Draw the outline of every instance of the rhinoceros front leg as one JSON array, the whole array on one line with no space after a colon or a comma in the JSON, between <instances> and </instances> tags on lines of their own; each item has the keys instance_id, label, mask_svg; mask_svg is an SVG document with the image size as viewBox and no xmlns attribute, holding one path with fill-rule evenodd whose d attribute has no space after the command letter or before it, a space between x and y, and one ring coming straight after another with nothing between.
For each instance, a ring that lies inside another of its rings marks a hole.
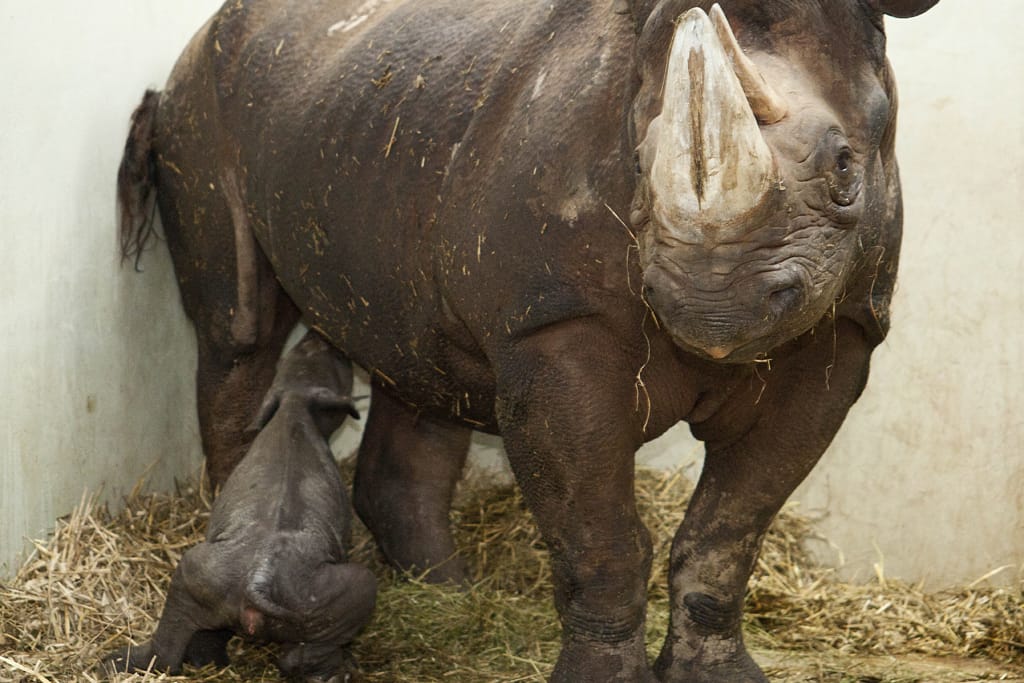
<instances>
[{"instance_id":1,"label":"rhinoceros front leg","mask_svg":"<svg viewBox=\"0 0 1024 683\"><path fill-rule=\"evenodd\" d=\"M633 390L636 362L612 344L600 343L609 337L604 330L582 322L551 327L517 343L498 367L497 416L514 474L551 554L555 603L563 626L562 649L550 680L563 683L627 681L634 683L654 680L646 658L644 635L647 581L650 569L652 543L636 511L634 495L634 454L642 440L642 415L637 414Z\"/></svg>"},{"instance_id":2,"label":"rhinoceros front leg","mask_svg":"<svg viewBox=\"0 0 1024 683\"><path fill-rule=\"evenodd\" d=\"M430 569L425 579L435 583L462 582L466 577L465 559L457 556L448 517L455 486L461 476L468 451L471 430L462 426L439 422L418 414L375 384L365 430L358 452L353 495L354 506L361 519L370 530L383 554L397 569L419 573Z\"/></svg>"},{"instance_id":3,"label":"rhinoceros front leg","mask_svg":"<svg viewBox=\"0 0 1024 683\"><path fill-rule=\"evenodd\" d=\"M742 640L741 625L744 594L765 532L782 505L823 453L865 384L871 348L858 327L839 320L835 334L820 334L795 355L776 359L771 370L761 369L762 382L755 379L747 390L732 396L714 417L693 427L694 434L706 441L707 452L703 471L683 522L674 539L670 567L671 622L668 635L654 669L660 680L669 683L761 683L768 680L749 655ZM741 438L729 437L744 426L754 425Z\"/></svg>"}]
</instances>

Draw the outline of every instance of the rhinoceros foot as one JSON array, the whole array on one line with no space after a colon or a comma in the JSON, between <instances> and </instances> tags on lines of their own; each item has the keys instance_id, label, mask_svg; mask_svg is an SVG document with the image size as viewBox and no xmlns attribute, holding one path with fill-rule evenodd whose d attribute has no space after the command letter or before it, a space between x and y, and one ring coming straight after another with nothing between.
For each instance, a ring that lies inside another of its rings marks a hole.
<instances>
[{"instance_id":1,"label":"rhinoceros foot","mask_svg":"<svg viewBox=\"0 0 1024 683\"><path fill-rule=\"evenodd\" d=\"M662 683L769 683L769 680L747 652L745 648L741 648L731 657L722 661L709 662L699 656L688 661L675 660L670 662L662 656L654 666L658 681Z\"/></svg>"},{"instance_id":2,"label":"rhinoceros foot","mask_svg":"<svg viewBox=\"0 0 1024 683\"><path fill-rule=\"evenodd\" d=\"M357 663L347 647L329 643L314 643L289 644L282 648L278 666L285 678L303 683L355 683L359 680Z\"/></svg>"},{"instance_id":3,"label":"rhinoceros foot","mask_svg":"<svg viewBox=\"0 0 1024 683\"><path fill-rule=\"evenodd\" d=\"M619 643L603 643L571 638L564 641L563 649L551 677L551 683L577 683L584 681L591 683L658 683L649 667L641 636Z\"/></svg>"},{"instance_id":4,"label":"rhinoceros foot","mask_svg":"<svg viewBox=\"0 0 1024 683\"><path fill-rule=\"evenodd\" d=\"M336 674L327 679L321 677L315 676L306 677L303 681L303 683L357 683L358 679L355 673L351 671L344 671Z\"/></svg>"}]
</instances>

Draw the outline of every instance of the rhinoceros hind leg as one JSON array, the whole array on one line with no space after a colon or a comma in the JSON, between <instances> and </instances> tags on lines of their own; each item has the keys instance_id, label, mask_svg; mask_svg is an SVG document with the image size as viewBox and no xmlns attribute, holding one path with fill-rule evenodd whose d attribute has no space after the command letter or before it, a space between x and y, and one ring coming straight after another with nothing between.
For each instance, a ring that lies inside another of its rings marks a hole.
<instances>
[{"instance_id":1,"label":"rhinoceros hind leg","mask_svg":"<svg viewBox=\"0 0 1024 683\"><path fill-rule=\"evenodd\" d=\"M175 228L178 221L172 207L162 208L172 254L186 312L195 325L198 354L196 377L199 425L208 473L215 487L222 485L251 444L252 435L246 430L274 376L276 363L288 335L299 319L299 312L276 280L267 260L253 243L239 251L229 211L215 196L206 207L207 229L201 233Z\"/></svg>"},{"instance_id":2,"label":"rhinoceros hind leg","mask_svg":"<svg viewBox=\"0 0 1024 683\"><path fill-rule=\"evenodd\" d=\"M468 450L471 430L465 427L438 422L419 415L374 384L366 426L358 454L353 496L355 509L374 537L385 557L398 569L415 573L430 570L425 580L438 583L463 581L466 577L466 562L456 555L448 517L455 485L461 476Z\"/></svg>"},{"instance_id":3,"label":"rhinoceros hind leg","mask_svg":"<svg viewBox=\"0 0 1024 683\"><path fill-rule=\"evenodd\" d=\"M230 318L221 314L229 307L229 301L214 301L195 319L198 348L197 383L197 404L200 428L208 475L215 487L222 485L249 448L253 435L247 430L274 375L276 364L288 335L299 319L297 309L281 288L267 265L262 270L259 285L263 302L259 310L258 334L254 339L241 342L230 334Z\"/></svg>"},{"instance_id":4,"label":"rhinoceros hind leg","mask_svg":"<svg viewBox=\"0 0 1024 683\"><path fill-rule=\"evenodd\" d=\"M187 122L194 118L207 118L186 106L160 113L169 118L160 125L175 131L189 129L195 134L178 138L158 155L160 213L186 313L195 325L198 353L197 378L197 404L200 430L210 478L215 487L223 484L252 441L246 430L272 380L282 346L299 318L298 310L284 292L254 236L242 190L244 183L228 165L210 164L210 154L220 144L215 131L196 128ZM179 169L188 169L193 178L182 176Z\"/></svg>"}]
</instances>

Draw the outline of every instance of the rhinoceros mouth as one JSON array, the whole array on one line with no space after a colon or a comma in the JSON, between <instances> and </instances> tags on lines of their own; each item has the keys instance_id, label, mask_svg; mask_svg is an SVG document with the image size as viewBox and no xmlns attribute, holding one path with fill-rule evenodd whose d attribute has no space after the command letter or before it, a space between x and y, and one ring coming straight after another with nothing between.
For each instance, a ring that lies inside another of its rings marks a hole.
<instances>
[{"instance_id":1,"label":"rhinoceros mouth","mask_svg":"<svg viewBox=\"0 0 1024 683\"><path fill-rule=\"evenodd\" d=\"M761 270L762 265L748 264L748 273L738 280L707 273L698 274L691 268L682 268L678 262L661 255L648 265L644 274L644 292L646 300L675 344L684 351L705 359L721 363L748 363L763 359L777 347L809 330L827 313L833 299L832 280L822 289L798 263Z\"/></svg>"},{"instance_id":2,"label":"rhinoceros mouth","mask_svg":"<svg viewBox=\"0 0 1024 683\"><path fill-rule=\"evenodd\" d=\"M776 341L771 339L765 340L757 340L735 347L727 344L702 348L689 343L685 340L673 335L673 340L677 347L690 354L715 363L738 365L770 361L771 351L788 340L781 338Z\"/></svg>"},{"instance_id":3,"label":"rhinoceros mouth","mask_svg":"<svg viewBox=\"0 0 1024 683\"><path fill-rule=\"evenodd\" d=\"M776 349L807 332L814 325L813 321L790 330L789 325L784 329L776 328L764 334L737 340L713 339L698 339L683 331L675 331L669 328L669 334L676 346L682 351L712 362L726 364L745 364L768 361Z\"/></svg>"}]
</instances>

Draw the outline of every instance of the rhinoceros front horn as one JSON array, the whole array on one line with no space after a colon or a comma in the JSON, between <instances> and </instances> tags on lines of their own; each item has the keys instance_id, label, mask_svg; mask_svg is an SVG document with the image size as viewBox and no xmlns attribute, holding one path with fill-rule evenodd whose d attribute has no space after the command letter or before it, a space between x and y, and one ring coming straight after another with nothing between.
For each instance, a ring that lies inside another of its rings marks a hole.
<instances>
[{"instance_id":1,"label":"rhinoceros front horn","mask_svg":"<svg viewBox=\"0 0 1024 683\"><path fill-rule=\"evenodd\" d=\"M725 17L716 5L710 18L700 7L687 11L676 26L666 69L661 113L651 123L641 150L649 169L652 218L669 231L698 231L699 235L676 235L681 238L723 238L742 229L740 218L762 203L776 176L772 154L760 131L759 122L772 123L785 116L785 104L739 47Z\"/></svg>"}]
</instances>

